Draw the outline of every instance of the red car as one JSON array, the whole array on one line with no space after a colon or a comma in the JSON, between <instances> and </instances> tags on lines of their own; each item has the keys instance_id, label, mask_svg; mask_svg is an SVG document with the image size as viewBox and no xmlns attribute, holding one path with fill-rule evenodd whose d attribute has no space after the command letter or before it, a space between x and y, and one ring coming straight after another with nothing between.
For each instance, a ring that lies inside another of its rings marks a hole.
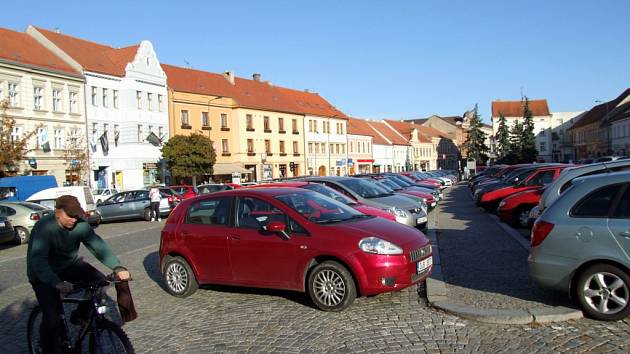
<instances>
[{"instance_id":1,"label":"red car","mask_svg":"<svg viewBox=\"0 0 630 354\"><path fill-rule=\"evenodd\" d=\"M476 204L485 208L490 211L495 211L500 201L506 197L516 193L532 189L536 189L550 183L557 178L563 169L567 168L567 165L555 165L553 166L543 167L532 170L523 180L515 184L511 184L501 185L488 191L479 194L476 198Z\"/></svg>"},{"instance_id":2,"label":"red car","mask_svg":"<svg viewBox=\"0 0 630 354\"><path fill-rule=\"evenodd\" d=\"M441 189L442 185L438 181L430 179L426 179L420 178L409 172L401 172L400 174L409 178L410 178L415 181L416 184L420 186L424 186L432 188L437 188Z\"/></svg>"},{"instance_id":3,"label":"red car","mask_svg":"<svg viewBox=\"0 0 630 354\"><path fill-rule=\"evenodd\" d=\"M174 185L169 187L174 190L178 193L185 199L191 198L197 196L198 193L196 188L194 186L190 185Z\"/></svg>"},{"instance_id":4,"label":"red car","mask_svg":"<svg viewBox=\"0 0 630 354\"><path fill-rule=\"evenodd\" d=\"M296 188L301 188L314 191L336 200L353 208L365 214L384 218L389 220L396 221L395 215L386 211L370 206L361 203L351 199L331 188L319 183L311 182L301 182L298 181L294 182L287 182L264 184L254 185L245 188L289 187Z\"/></svg>"},{"instance_id":5,"label":"red car","mask_svg":"<svg viewBox=\"0 0 630 354\"><path fill-rule=\"evenodd\" d=\"M502 221L518 227L529 227L529 213L533 207L537 205L544 191L544 187L537 187L537 188L517 193L503 199L499 204L497 211L498 215Z\"/></svg>"},{"instance_id":6,"label":"red car","mask_svg":"<svg viewBox=\"0 0 630 354\"><path fill-rule=\"evenodd\" d=\"M280 289L307 292L315 305L325 311L340 311L351 305L356 297L400 290L424 280L432 271L432 246L423 233L413 228L381 218L365 215L341 203L315 192L297 188L242 188L209 194L183 201L170 215L162 231L159 251L161 272L167 291L176 297L186 297L195 292L200 284L219 284Z\"/></svg>"}]
</instances>

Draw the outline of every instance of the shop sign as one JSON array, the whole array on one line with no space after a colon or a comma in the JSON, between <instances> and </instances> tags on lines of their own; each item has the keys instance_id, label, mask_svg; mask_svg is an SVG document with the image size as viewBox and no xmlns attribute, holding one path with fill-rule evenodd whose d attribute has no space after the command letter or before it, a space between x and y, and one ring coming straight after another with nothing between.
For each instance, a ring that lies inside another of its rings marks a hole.
<instances>
[{"instance_id":1,"label":"shop sign","mask_svg":"<svg viewBox=\"0 0 630 354\"><path fill-rule=\"evenodd\" d=\"M143 163L143 169L146 170L157 170L158 168L158 164L156 163Z\"/></svg>"}]
</instances>

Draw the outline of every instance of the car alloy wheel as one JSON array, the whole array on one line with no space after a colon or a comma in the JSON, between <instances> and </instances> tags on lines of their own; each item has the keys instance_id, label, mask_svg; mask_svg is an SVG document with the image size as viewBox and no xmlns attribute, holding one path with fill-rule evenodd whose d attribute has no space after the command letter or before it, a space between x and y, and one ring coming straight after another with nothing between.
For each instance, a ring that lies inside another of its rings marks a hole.
<instances>
[{"instance_id":1,"label":"car alloy wheel","mask_svg":"<svg viewBox=\"0 0 630 354\"><path fill-rule=\"evenodd\" d=\"M531 209L527 208L524 208L519 210L517 217L519 226L524 227L522 228L527 228L529 224L529 213Z\"/></svg>"},{"instance_id":2,"label":"car alloy wheel","mask_svg":"<svg viewBox=\"0 0 630 354\"><path fill-rule=\"evenodd\" d=\"M165 261L163 276L167 290L173 295L179 297L186 297L191 295L198 289L198 284L193 273L191 268L186 261L179 257L168 257Z\"/></svg>"},{"instance_id":3,"label":"car alloy wheel","mask_svg":"<svg viewBox=\"0 0 630 354\"><path fill-rule=\"evenodd\" d=\"M29 231L25 228L20 226L16 227L15 228L15 239L16 243L20 244L24 244L28 242L30 235Z\"/></svg>"},{"instance_id":4,"label":"car alloy wheel","mask_svg":"<svg viewBox=\"0 0 630 354\"><path fill-rule=\"evenodd\" d=\"M337 262L331 261L326 261L316 266L311 273L308 280L309 288L309 294L314 304L319 308L325 311L340 311L346 308L353 302L356 297L356 289L353 278L346 268Z\"/></svg>"},{"instance_id":5,"label":"car alloy wheel","mask_svg":"<svg viewBox=\"0 0 630 354\"><path fill-rule=\"evenodd\" d=\"M587 316L598 320L613 321L620 320L626 317L630 314L630 276L619 268L608 264L596 264L586 269L579 278L577 285L578 300L579 300L582 308Z\"/></svg>"}]
</instances>

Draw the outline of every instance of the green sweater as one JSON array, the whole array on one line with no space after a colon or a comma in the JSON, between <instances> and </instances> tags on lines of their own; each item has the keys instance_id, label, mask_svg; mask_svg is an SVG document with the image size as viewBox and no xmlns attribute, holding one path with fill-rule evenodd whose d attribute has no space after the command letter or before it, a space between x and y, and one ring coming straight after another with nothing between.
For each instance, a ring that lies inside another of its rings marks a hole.
<instances>
[{"instance_id":1,"label":"green sweater","mask_svg":"<svg viewBox=\"0 0 630 354\"><path fill-rule=\"evenodd\" d=\"M122 265L107 243L95 233L91 226L83 220L79 220L72 230L63 229L57 222L54 213L38 221L32 230L27 252L27 275L30 282L43 282L53 287L61 281L58 274L79 259L78 252L82 242L94 256L110 269L114 269Z\"/></svg>"}]
</instances>

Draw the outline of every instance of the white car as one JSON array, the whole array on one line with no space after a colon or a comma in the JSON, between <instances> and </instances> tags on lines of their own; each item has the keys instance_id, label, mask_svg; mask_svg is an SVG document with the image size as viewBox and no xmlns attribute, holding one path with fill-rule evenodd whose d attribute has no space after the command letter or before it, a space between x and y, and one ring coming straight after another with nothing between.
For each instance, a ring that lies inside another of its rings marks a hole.
<instances>
[{"instance_id":1,"label":"white car","mask_svg":"<svg viewBox=\"0 0 630 354\"><path fill-rule=\"evenodd\" d=\"M93 191L93 194L96 204L98 204L107 199L113 195L118 193L120 192L116 189L110 188L107 188L103 189L98 189Z\"/></svg>"}]
</instances>

